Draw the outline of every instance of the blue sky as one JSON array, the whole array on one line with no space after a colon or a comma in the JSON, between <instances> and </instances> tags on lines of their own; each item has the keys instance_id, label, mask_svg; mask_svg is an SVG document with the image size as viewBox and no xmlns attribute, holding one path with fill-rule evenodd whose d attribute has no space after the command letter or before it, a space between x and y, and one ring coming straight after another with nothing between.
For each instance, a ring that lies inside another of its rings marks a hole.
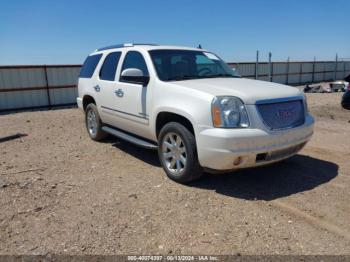
<instances>
[{"instance_id":1,"label":"blue sky","mask_svg":"<svg viewBox=\"0 0 350 262\"><path fill-rule=\"evenodd\" d=\"M337 52L340 57L350 58L350 0L295 0L291 1L277 0L222 0L210 1L172 0L117 1L63 0L56 1L44 0L21 1L17 0L2 0L0 11L0 64L57 64L82 63L85 57L96 48L116 43L133 42L144 42L175 45L196 46L200 43L203 47L216 53L227 61L254 61L256 49L260 50L261 60L266 60L268 52L271 51L273 60L286 60L289 55L292 60L312 60L315 55L318 60L327 59L333 60Z\"/></svg>"}]
</instances>

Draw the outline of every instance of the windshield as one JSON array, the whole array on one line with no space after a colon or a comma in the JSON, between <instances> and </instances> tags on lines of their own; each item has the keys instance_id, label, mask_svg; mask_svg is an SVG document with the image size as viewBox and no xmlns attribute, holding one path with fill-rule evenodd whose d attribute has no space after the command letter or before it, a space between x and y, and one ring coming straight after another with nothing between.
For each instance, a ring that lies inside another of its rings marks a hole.
<instances>
[{"instance_id":1,"label":"windshield","mask_svg":"<svg viewBox=\"0 0 350 262\"><path fill-rule=\"evenodd\" d=\"M175 81L206 78L225 77L240 77L225 62L212 53L202 51L180 50L151 50L149 52L157 73L160 80L165 81Z\"/></svg>"}]
</instances>

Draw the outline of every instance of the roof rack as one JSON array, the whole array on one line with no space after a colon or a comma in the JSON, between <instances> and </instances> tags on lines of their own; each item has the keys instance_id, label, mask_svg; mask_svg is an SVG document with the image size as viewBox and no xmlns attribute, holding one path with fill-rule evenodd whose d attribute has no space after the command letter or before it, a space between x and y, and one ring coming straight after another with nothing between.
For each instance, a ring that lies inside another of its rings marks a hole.
<instances>
[{"instance_id":1,"label":"roof rack","mask_svg":"<svg viewBox=\"0 0 350 262\"><path fill-rule=\"evenodd\" d=\"M122 44L119 44L103 47L96 50L97 51L101 51L111 49L126 47L130 47L138 45L142 45L157 46L157 44L141 43L126 43Z\"/></svg>"}]
</instances>

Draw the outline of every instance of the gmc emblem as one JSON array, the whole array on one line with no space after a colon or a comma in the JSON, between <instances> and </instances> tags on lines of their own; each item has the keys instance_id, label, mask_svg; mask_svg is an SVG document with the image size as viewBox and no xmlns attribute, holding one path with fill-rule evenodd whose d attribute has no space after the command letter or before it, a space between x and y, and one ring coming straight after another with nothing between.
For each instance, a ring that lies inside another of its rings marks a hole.
<instances>
[{"instance_id":1,"label":"gmc emblem","mask_svg":"<svg viewBox=\"0 0 350 262\"><path fill-rule=\"evenodd\" d=\"M288 118L292 116L294 112L293 113L293 109L280 109L282 110L278 110L277 115L278 116L282 118Z\"/></svg>"}]
</instances>

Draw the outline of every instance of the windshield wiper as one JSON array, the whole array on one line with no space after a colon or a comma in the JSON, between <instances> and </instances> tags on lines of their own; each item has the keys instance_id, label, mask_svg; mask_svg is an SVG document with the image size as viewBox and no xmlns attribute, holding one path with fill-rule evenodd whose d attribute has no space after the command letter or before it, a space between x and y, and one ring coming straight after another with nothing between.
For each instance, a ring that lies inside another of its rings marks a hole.
<instances>
[{"instance_id":1,"label":"windshield wiper","mask_svg":"<svg viewBox=\"0 0 350 262\"><path fill-rule=\"evenodd\" d=\"M201 76L197 76L191 75L193 76L185 75L184 76L170 77L165 80L170 81L175 81L188 80L201 78Z\"/></svg>"},{"instance_id":2,"label":"windshield wiper","mask_svg":"<svg viewBox=\"0 0 350 262\"><path fill-rule=\"evenodd\" d=\"M212 78L222 77L235 78L241 78L238 76L227 74L217 74L215 75L205 75L201 76L197 75L187 75L174 77L170 77L165 80L168 81L177 81L188 80L195 79Z\"/></svg>"},{"instance_id":3,"label":"windshield wiper","mask_svg":"<svg viewBox=\"0 0 350 262\"><path fill-rule=\"evenodd\" d=\"M201 77L209 78L224 77L235 78L239 78L239 76L232 75L228 74L217 74L215 75L211 75L203 76Z\"/></svg>"}]
</instances>

